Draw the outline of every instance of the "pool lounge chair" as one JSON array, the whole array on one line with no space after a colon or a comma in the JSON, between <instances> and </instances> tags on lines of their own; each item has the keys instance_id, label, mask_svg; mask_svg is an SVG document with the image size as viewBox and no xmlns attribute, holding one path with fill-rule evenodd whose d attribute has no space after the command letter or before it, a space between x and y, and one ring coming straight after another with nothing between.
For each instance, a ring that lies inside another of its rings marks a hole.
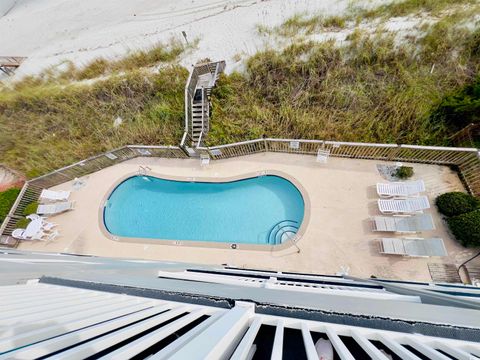
<instances>
[{"instance_id":1,"label":"pool lounge chair","mask_svg":"<svg viewBox=\"0 0 480 360\"><path fill-rule=\"evenodd\" d=\"M71 210L74 208L74 202L60 202L58 203L39 205L37 209L37 214L43 214L41 215L50 214L56 214Z\"/></svg>"},{"instance_id":2,"label":"pool lounge chair","mask_svg":"<svg viewBox=\"0 0 480 360\"><path fill-rule=\"evenodd\" d=\"M69 191L52 191L54 190L43 189L40 196L40 201L64 201L68 200L69 197L71 192Z\"/></svg>"},{"instance_id":3,"label":"pool lounge chair","mask_svg":"<svg viewBox=\"0 0 480 360\"><path fill-rule=\"evenodd\" d=\"M441 238L429 238L425 239L419 238L412 239L406 238L382 238L380 244L382 254L397 255L416 257L446 256L448 255L443 241Z\"/></svg>"},{"instance_id":4,"label":"pool lounge chair","mask_svg":"<svg viewBox=\"0 0 480 360\"><path fill-rule=\"evenodd\" d=\"M413 232L430 231L435 229L432 216L429 214L419 214L412 216L376 216L372 218L373 227L373 231L382 232L398 232L402 233Z\"/></svg>"},{"instance_id":5,"label":"pool lounge chair","mask_svg":"<svg viewBox=\"0 0 480 360\"><path fill-rule=\"evenodd\" d=\"M14 229L11 235L16 239L23 240L27 240L26 236L24 235L25 233L25 229Z\"/></svg>"},{"instance_id":6,"label":"pool lounge chair","mask_svg":"<svg viewBox=\"0 0 480 360\"><path fill-rule=\"evenodd\" d=\"M47 234L42 231L40 231L36 233L31 237L27 237L25 234L25 229L16 229L12 231L12 236L13 238L25 241L50 241L55 239L55 238L60 234L56 231L50 234Z\"/></svg>"},{"instance_id":7,"label":"pool lounge chair","mask_svg":"<svg viewBox=\"0 0 480 360\"><path fill-rule=\"evenodd\" d=\"M322 163L327 163L330 154L330 150L318 149L316 160L317 162Z\"/></svg>"},{"instance_id":8,"label":"pool lounge chair","mask_svg":"<svg viewBox=\"0 0 480 360\"><path fill-rule=\"evenodd\" d=\"M378 204L379 210L383 213L412 213L421 212L426 209L430 209L430 205L427 197L425 196L415 198L399 199L379 199Z\"/></svg>"},{"instance_id":9,"label":"pool lounge chair","mask_svg":"<svg viewBox=\"0 0 480 360\"><path fill-rule=\"evenodd\" d=\"M381 197L400 197L417 196L421 193L425 191L425 185L422 179L415 181L401 182L381 183L377 183L376 187L377 189L377 194Z\"/></svg>"}]
</instances>

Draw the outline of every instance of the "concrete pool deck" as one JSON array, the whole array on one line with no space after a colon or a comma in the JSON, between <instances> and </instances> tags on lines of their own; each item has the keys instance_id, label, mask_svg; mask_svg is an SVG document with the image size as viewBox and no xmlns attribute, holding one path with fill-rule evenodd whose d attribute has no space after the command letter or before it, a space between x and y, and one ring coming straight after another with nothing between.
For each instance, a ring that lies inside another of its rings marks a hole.
<instances>
[{"instance_id":1,"label":"concrete pool deck","mask_svg":"<svg viewBox=\"0 0 480 360\"><path fill-rule=\"evenodd\" d=\"M448 257L416 258L383 255L379 253L378 237L402 237L385 233L375 233L371 231L370 217L380 214L377 206L375 184L384 180L375 167L383 161L339 158L330 158L328 164L317 164L314 156L279 153L262 153L230 159L213 161L206 167L201 168L199 159L136 158L99 171L85 177L85 186L72 192L71 200L76 201L75 210L50 217L51 221L59 224L60 237L52 242L22 242L18 248L22 250L61 252L112 257L135 258L210 264L227 264L233 266L286 271L332 274L347 269L350 275L362 277L374 276L385 278L431 281L427 263L459 264L474 254L476 249L467 249L458 244L449 233L434 205L436 195L450 191L464 191L463 185L455 172L444 166L420 164L411 164L415 171L414 179L424 179L432 208L424 212L432 214L436 230L403 237L443 237L448 253ZM165 245L153 243L134 243L113 241L104 235L99 224L99 210L103 205L103 200L113 185L126 175L137 171L140 165L150 167L153 173L179 177L206 177L217 178L240 176L248 173L266 171L280 171L296 179L308 194L310 201L310 218L303 235L297 243L298 249L294 246L278 251L207 248L188 246L188 242L182 242L183 245ZM52 189L72 190L72 181L57 186Z\"/></svg>"}]
</instances>

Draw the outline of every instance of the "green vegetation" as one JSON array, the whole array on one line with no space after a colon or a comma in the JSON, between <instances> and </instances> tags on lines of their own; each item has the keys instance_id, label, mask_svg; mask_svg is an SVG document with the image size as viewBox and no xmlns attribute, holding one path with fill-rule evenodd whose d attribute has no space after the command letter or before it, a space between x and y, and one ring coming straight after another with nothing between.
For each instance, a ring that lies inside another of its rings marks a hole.
<instances>
[{"instance_id":1,"label":"green vegetation","mask_svg":"<svg viewBox=\"0 0 480 360\"><path fill-rule=\"evenodd\" d=\"M278 29L286 34L293 34L289 46L280 50L265 50L247 60L244 72L221 77L214 91L212 122L207 143L215 144L246 140L266 135L271 137L321 139L345 141L434 145L451 145L451 136L467 122L478 122L478 76L480 68L480 30L473 20L475 1L419 0L404 0L377 8L375 18L420 12L441 14L431 22L427 22L406 38L384 30L377 20L370 23L378 29L354 30L342 44L333 41L307 42L308 34L318 31L352 30L362 10L353 8L344 16L314 16L301 15L289 20ZM8 165L33 177L106 150L127 144L178 144L183 131L183 96L188 70L172 64L185 49L180 44L172 43L165 46L131 54L120 60L98 59L80 69L65 63L61 72L50 68L42 78L27 78L11 88L0 88L0 159ZM275 35L273 29L258 27L266 36ZM118 116L123 120L121 126L112 125ZM160 64L158 73L151 69Z\"/></svg>"},{"instance_id":2,"label":"green vegetation","mask_svg":"<svg viewBox=\"0 0 480 360\"><path fill-rule=\"evenodd\" d=\"M308 16L304 14L297 14L283 23L278 27L273 29L269 29L262 27L258 28L259 33L268 34L277 34L285 37L294 35L302 32L306 34L310 34L321 29L338 30L345 28L350 16L328 16L326 17L322 15L312 16Z\"/></svg>"},{"instance_id":3,"label":"green vegetation","mask_svg":"<svg viewBox=\"0 0 480 360\"><path fill-rule=\"evenodd\" d=\"M38 202L33 202L29 204L24 208L23 215L27 216L32 214L36 214L38 206L39 205Z\"/></svg>"},{"instance_id":4,"label":"green vegetation","mask_svg":"<svg viewBox=\"0 0 480 360\"><path fill-rule=\"evenodd\" d=\"M2 223L5 218L8 214L15 201L17 197L20 192L20 189L14 188L13 188L2 192L0 192L0 224Z\"/></svg>"},{"instance_id":5,"label":"green vegetation","mask_svg":"<svg viewBox=\"0 0 480 360\"><path fill-rule=\"evenodd\" d=\"M436 198L436 205L440 213L444 214L446 216L450 217L459 215L467 213L472 211L480 207L480 201L474 197L468 194L461 192L450 192L441 195Z\"/></svg>"},{"instance_id":6,"label":"green vegetation","mask_svg":"<svg viewBox=\"0 0 480 360\"><path fill-rule=\"evenodd\" d=\"M167 63L172 62L177 59L179 55L185 51L185 47L181 43L172 41L168 46L158 46L148 50L136 51L117 61L111 61L101 58L95 60L82 69L77 69L70 63L69 69L61 74L60 76L64 78L69 78L77 80L91 79L103 75L128 71L140 68L148 67L156 65L160 63Z\"/></svg>"},{"instance_id":7,"label":"green vegetation","mask_svg":"<svg viewBox=\"0 0 480 360\"><path fill-rule=\"evenodd\" d=\"M277 35L285 37L289 37L300 34L307 35L324 30L331 31L338 31L346 28L349 22L357 25L361 22L367 20L385 20L393 17L412 16L433 16L438 17L444 15L449 12L456 13L456 18L462 20L463 18L457 14L461 13L465 16L479 10L479 0L407 0L395 1L389 3L371 8L370 7L356 6L353 1L351 5L342 16L334 15L327 16L321 15L297 14L288 19L279 26L272 28L268 28L264 26L258 26L257 29L260 34L267 35Z\"/></svg>"},{"instance_id":8,"label":"green vegetation","mask_svg":"<svg viewBox=\"0 0 480 360\"><path fill-rule=\"evenodd\" d=\"M476 210L471 212L453 217L448 219L448 224L452 232L457 240L463 245L468 247L470 246L475 247L480 246L480 210Z\"/></svg>"},{"instance_id":9,"label":"green vegetation","mask_svg":"<svg viewBox=\"0 0 480 360\"><path fill-rule=\"evenodd\" d=\"M389 143L393 142L428 145L451 145L449 137L457 131L446 121L438 117L433 117L432 113L453 89L462 89L471 84L480 70L480 56L471 49L478 40L478 32L473 32L462 26L451 24L457 15L453 14L433 24L421 36L405 38L400 44L393 34L384 32L380 29L372 34L356 30L342 47L332 41L318 42L301 41L281 51L268 50L257 54L247 61L245 73L221 77L215 92L212 121L209 139L210 144L226 143L256 138L263 135L285 138L310 138L349 141Z\"/></svg>"},{"instance_id":10,"label":"green vegetation","mask_svg":"<svg viewBox=\"0 0 480 360\"><path fill-rule=\"evenodd\" d=\"M460 192L450 192L441 195L436 198L436 205L440 213L441 213L448 217L447 222L456 239L464 246L480 246L480 200L468 194Z\"/></svg>"},{"instance_id":11,"label":"green vegetation","mask_svg":"<svg viewBox=\"0 0 480 360\"><path fill-rule=\"evenodd\" d=\"M435 15L439 15L439 13L450 8L461 5L477 4L477 0L405 0L401 1L394 1L388 4L382 5L370 10L357 9L358 15L365 18L380 17L394 17L405 16L422 12L426 12Z\"/></svg>"},{"instance_id":12,"label":"green vegetation","mask_svg":"<svg viewBox=\"0 0 480 360\"><path fill-rule=\"evenodd\" d=\"M24 172L32 177L72 163L103 151L127 144L177 144L183 129L183 102L184 86L188 73L186 69L176 66L166 66L157 73L145 70L136 70L109 77L91 84L78 84L61 86L55 83L48 83L28 86L24 83L22 87L15 90L0 92L0 158L9 166ZM120 126L114 128L113 123L118 116L124 120Z\"/></svg>"},{"instance_id":13,"label":"green vegetation","mask_svg":"<svg viewBox=\"0 0 480 360\"><path fill-rule=\"evenodd\" d=\"M401 166L396 169L395 174L396 177L403 180L412 177L414 173L413 167L403 166Z\"/></svg>"},{"instance_id":14,"label":"green vegetation","mask_svg":"<svg viewBox=\"0 0 480 360\"><path fill-rule=\"evenodd\" d=\"M441 102L432 117L436 117L440 121L447 123L452 129L460 130L471 123L480 123L480 76L478 76L473 82L458 90L454 94L446 96Z\"/></svg>"},{"instance_id":15,"label":"green vegetation","mask_svg":"<svg viewBox=\"0 0 480 360\"><path fill-rule=\"evenodd\" d=\"M16 228L22 229L26 229L26 228L31 221L32 220L30 220L26 218L20 218L16 223Z\"/></svg>"}]
</instances>

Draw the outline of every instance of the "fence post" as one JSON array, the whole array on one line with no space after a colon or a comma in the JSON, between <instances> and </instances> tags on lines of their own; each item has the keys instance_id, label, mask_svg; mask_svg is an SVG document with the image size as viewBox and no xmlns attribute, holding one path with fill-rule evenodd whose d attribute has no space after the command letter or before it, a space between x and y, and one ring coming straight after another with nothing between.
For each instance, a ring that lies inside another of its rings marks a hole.
<instances>
[{"instance_id":1,"label":"fence post","mask_svg":"<svg viewBox=\"0 0 480 360\"><path fill-rule=\"evenodd\" d=\"M390 150L387 159L388 161L392 161L396 156L400 150L401 149L401 145L398 144L397 143L395 148L390 148Z\"/></svg>"}]
</instances>

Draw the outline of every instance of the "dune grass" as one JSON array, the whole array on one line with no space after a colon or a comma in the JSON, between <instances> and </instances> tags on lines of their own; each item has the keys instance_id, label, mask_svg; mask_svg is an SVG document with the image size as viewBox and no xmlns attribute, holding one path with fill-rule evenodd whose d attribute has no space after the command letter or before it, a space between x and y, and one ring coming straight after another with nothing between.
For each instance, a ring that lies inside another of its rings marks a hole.
<instances>
[{"instance_id":1,"label":"dune grass","mask_svg":"<svg viewBox=\"0 0 480 360\"><path fill-rule=\"evenodd\" d=\"M457 8L463 5L472 5L479 4L478 0L399 0L367 10L363 9L357 9L357 15L366 18L371 18L382 17L387 18L414 15L421 13L428 13L431 15L437 16L443 11L453 8Z\"/></svg>"},{"instance_id":2,"label":"dune grass","mask_svg":"<svg viewBox=\"0 0 480 360\"><path fill-rule=\"evenodd\" d=\"M313 42L292 37L292 44L282 50L264 50L247 60L244 72L221 77L214 91L212 121L207 141L213 145L256 138L263 136L365 142L451 145L450 138L462 125L448 117L450 113L478 121L478 116L470 112L478 108L477 85L480 66L480 30L471 20L472 12L460 9L444 15L434 23L428 23L417 33L399 42L394 33L385 32L382 28L362 30L357 27L341 45L333 41ZM0 157L3 163L33 177L106 150L127 144L178 144L183 131L184 87L189 71L173 64L182 48L170 47L132 54L123 59L111 61L99 59L82 68L70 67L61 73L49 72L42 78L28 78L10 87L0 88ZM317 22L310 24L298 18L289 25L294 31L299 25L316 30ZM322 26L339 27L346 25L339 19L322 19ZM114 121L118 116L124 121L119 127L114 127ZM151 66L161 64L159 72L152 71ZM451 2L441 1L445 9ZM415 2L427 6L427 1ZM451 106L462 107L452 111Z\"/></svg>"},{"instance_id":3,"label":"dune grass","mask_svg":"<svg viewBox=\"0 0 480 360\"><path fill-rule=\"evenodd\" d=\"M64 86L49 83L29 86L25 84L17 90L0 92L0 156L4 163L33 177L106 150L126 144L177 144L182 132L183 118L183 92L188 73L186 69L176 66L169 66L156 73L150 71L140 70L129 71L122 75L116 75L89 85L79 84ZM123 123L115 128L112 123L119 116L123 119Z\"/></svg>"},{"instance_id":4,"label":"dune grass","mask_svg":"<svg viewBox=\"0 0 480 360\"><path fill-rule=\"evenodd\" d=\"M175 61L185 50L185 46L181 43L177 41L171 41L169 44L156 46L146 50L135 51L124 57L118 60L110 61L106 59L100 58L93 61L84 68L78 69L72 68L64 72L61 76L77 80L91 79L103 75L127 71L156 65L160 63L167 63Z\"/></svg>"},{"instance_id":5,"label":"dune grass","mask_svg":"<svg viewBox=\"0 0 480 360\"><path fill-rule=\"evenodd\" d=\"M480 0L395 0L389 3L372 7L366 7L364 3L357 4L353 1L345 12L340 15L310 14L302 13L296 14L278 26L271 28L263 26L257 26L258 33L269 36L275 35L287 38L297 35L309 35L323 31L339 31L353 25L354 26L366 21L380 20L384 20L395 17L410 16L421 16L440 17L446 13L458 13L464 11L464 15L478 13L480 10Z\"/></svg>"},{"instance_id":6,"label":"dune grass","mask_svg":"<svg viewBox=\"0 0 480 360\"><path fill-rule=\"evenodd\" d=\"M347 15L343 16L327 16L321 15L309 16L306 14L296 14L296 15L287 20L278 27L274 29L270 30L259 28L259 32L263 32L269 34L275 33L285 37L292 36L301 32L307 34L311 34L322 29L323 30L339 30L345 28L347 22L351 17Z\"/></svg>"},{"instance_id":7,"label":"dune grass","mask_svg":"<svg viewBox=\"0 0 480 360\"><path fill-rule=\"evenodd\" d=\"M452 26L452 18L448 16L442 20L430 26L421 37L407 39L399 45L395 40L395 35L379 31L373 33L357 30L349 37L349 41L342 46L330 41L320 43L310 42L299 42L282 51L268 50L255 55L247 62L245 75L235 74L222 77L214 91L213 115L209 140L211 144L226 143L265 136L288 138L310 138L349 141L450 145L449 138L455 130L446 121L430 116L445 96L473 82L480 69L480 59L475 49L478 45L478 33L466 27Z\"/></svg>"}]
</instances>

